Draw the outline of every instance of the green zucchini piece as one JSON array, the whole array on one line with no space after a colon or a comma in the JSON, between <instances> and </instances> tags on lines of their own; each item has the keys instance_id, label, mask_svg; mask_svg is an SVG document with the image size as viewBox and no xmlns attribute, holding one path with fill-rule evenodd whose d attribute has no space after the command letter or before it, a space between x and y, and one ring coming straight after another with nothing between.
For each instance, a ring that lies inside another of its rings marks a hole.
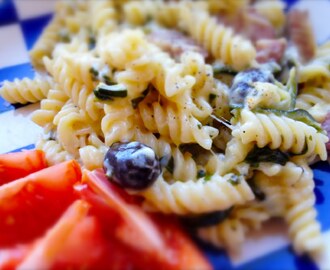
<instances>
[{"instance_id":1,"label":"green zucchini piece","mask_svg":"<svg viewBox=\"0 0 330 270\"><path fill-rule=\"evenodd\" d=\"M112 100L113 98L120 97L126 97L127 95L127 91L126 87L122 84L116 84L108 85L101 82L101 83L97 84L99 85L94 89L94 93L97 98L104 100Z\"/></svg>"},{"instance_id":2,"label":"green zucchini piece","mask_svg":"<svg viewBox=\"0 0 330 270\"><path fill-rule=\"evenodd\" d=\"M283 167L288 161L290 156L286 153L283 152L278 149L271 149L267 146L262 148L255 146L248 154L246 158L245 157L245 162L249 163L250 164L254 167L258 167L259 163L262 162L270 162L282 165Z\"/></svg>"},{"instance_id":3,"label":"green zucchini piece","mask_svg":"<svg viewBox=\"0 0 330 270\"><path fill-rule=\"evenodd\" d=\"M217 62L212 65L214 75L221 74L237 75L238 71L236 71L230 67L225 65L221 63L219 63Z\"/></svg>"}]
</instances>

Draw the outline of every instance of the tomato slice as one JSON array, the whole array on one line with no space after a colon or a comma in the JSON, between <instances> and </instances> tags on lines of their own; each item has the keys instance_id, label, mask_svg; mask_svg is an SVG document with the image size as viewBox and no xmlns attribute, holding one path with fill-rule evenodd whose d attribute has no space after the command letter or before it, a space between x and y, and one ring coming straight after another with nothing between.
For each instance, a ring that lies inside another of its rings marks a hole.
<instances>
[{"instance_id":1,"label":"tomato slice","mask_svg":"<svg viewBox=\"0 0 330 270\"><path fill-rule=\"evenodd\" d=\"M72 186L81 179L81 173L79 164L74 161L68 161L36 172L18 180L0 186L0 247L8 247L15 244L28 242L42 235L59 217L66 208L76 199L76 195Z\"/></svg>"},{"instance_id":2,"label":"tomato slice","mask_svg":"<svg viewBox=\"0 0 330 270\"><path fill-rule=\"evenodd\" d=\"M44 152L40 150L27 150L29 151L16 152L4 154L0 154L0 185L10 182L10 181L24 177L34 172L38 171L47 167L47 163L46 161Z\"/></svg>"},{"instance_id":3,"label":"tomato slice","mask_svg":"<svg viewBox=\"0 0 330 270\"><path fill-rule=\"evenodd\" d=\"M120 258L125 257L126 268L129 261L133 264L133 269L153 269L157 268L166 269L211 269L210 265L188 236L186 235L175 217L148 214L141 209L133 198L129 200L127 194L121 195L123 191L117 186L109 182L104 174L100 171L85 171L83 174L82 182L86 184L85 188L80 188L79 193L92 205L91 212L101 220L103 235L112 246L108 247L110 254L116 254L112 263L116 262L116 257ZM124 266L119 263L120 267Z\"/></svg>"}]
</instances>

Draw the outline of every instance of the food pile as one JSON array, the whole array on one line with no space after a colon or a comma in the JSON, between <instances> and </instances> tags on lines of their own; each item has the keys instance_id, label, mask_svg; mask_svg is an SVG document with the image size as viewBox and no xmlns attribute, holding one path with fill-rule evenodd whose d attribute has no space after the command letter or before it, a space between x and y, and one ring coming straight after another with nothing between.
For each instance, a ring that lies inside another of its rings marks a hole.
<instances>
[{"instance_id":1,"label":"food pile","mask_svg":"<svg viewBox=\"0 0 330 270\"><path fill-rule=\"evenodd\" d=\"M152 225L154 221L136 226L140 233L130 229L137 225L129 210L121 210L113 205L129 205L126 192L140 198L138 203L146 213L139 209L136 215L153 220L154 212L171 215L165 221L179 218L191 225L199 238L231 253L238 253L248 234L260 228L270 219L276 217L285 221L295 253L319 254L323 247L320 225L316 218L313 172L310 165L320 160L327 160L329 146L330 74L330 42L317 46L307 12L295 9L286 12L284 1L213 0L205 1L77 1L57 1L56 13L30 52L31 62L36 71L35 78L3 82L0 92L3 98L12 103L40 102L40 108L32 113L32 120L44 130L35 147L43 151L49 165L61 166L78 163L85 169L93 172L84 173L81 181L79 175L69 186L72 206L63 214L69 203L51 220L51 210L46 211L48 221L59 220L56 228L70 216L79 226L70 227L73 234L86 233L89 245L100 240L101 253L109 248L104 242L104 237L109 237L118 245L118 255L125 262L130 253L121 253L121 245L142 248L144 252L155 251L158 255L149 260L167 260L158 253L160 246L170 242L171 233L159 232L157 220L150 230L143 227ZM52 206L66 203L66 195L57 196L51 192L46 199ZM88 259L94 254L81 252L80 258ZM179 241L171 248L181 250L184 245ZM133 242L131 233L140 234L141 239ZM111 237L102 229L105 225L112 229ZM155 238L143 234L143 231L153 231ZM128 259L137 260L139 266L141 256L133 256ZM48 222L34 237L46 230ZM111 212L110 216L102 215L103 211ZM38 255L38 245L32 245ZM67 251L71 247L60 246Z\"/></svg>"}]
</instances>

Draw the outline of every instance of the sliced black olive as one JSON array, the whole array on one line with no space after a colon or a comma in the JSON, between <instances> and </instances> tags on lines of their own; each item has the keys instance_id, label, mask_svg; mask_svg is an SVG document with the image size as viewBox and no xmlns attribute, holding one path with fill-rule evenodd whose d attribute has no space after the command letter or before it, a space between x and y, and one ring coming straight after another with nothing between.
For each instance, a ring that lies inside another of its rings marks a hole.
<instances>
[{"instance_id":1,"label":"sliced black olive","mask_svg":"<svg viewBox=\"0 0 330 270\"><path fill-rule=\"evenodd\" d=\"M128 143L115 143L110 147L105 156L103 166L106 174L109 180L114 182L125 188L139 190L149 187L157 178L160 175L161 171L160 163L153 149L139 142L130 142Z\"/></svg>"},{"instance_id":2,"label":"sliced black olive","mask_svg":"<svg viewBox=\"0 0 330 270\"><path fill-rule=\"evenodd\" d=\"M229 208L229 209L221 211L216 211L199 215L193 216L186 216L181 218L183 224L191 228L206 227L218 224L227 218L232 210L232 208Z\"/></svg>"}]
</instances>

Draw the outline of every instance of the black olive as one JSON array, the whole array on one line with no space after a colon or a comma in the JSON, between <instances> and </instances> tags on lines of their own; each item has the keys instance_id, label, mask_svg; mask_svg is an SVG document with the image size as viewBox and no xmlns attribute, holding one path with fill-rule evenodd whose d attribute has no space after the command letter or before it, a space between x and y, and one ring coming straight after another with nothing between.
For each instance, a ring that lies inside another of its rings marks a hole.
<instances>
[{"instance_id":1,"label":"black olive","mask_svg":"<svg viewBox=\"0 0 330 270\"><path fill-rule=\"evenodd\" d=\"M216 211L208 213L198 215L194 216L187 216L180 218L183 223L183 224L191 228L206 227L215 225L225 220L229 215L232 210L232 208L231 208L221 211Z\"/></svg>"},{"instance_id":2,"label":"black olive","mask_svg":"<svg viewBox=\"0 0 330 270\"><path fill-rule=\"evenodd\" d=\"M257 69L249 69L238 73L235 77L231 86L229 96L231 105L232 104L243 104L246 96L251 92L255 90L252 86L253 81L254 82L273 82L274 78L271 72L261 71L263 70Z\"/></svg>"},{"instance_id":3,"label":"black olive","mask_svg":"<svg viewBox=\"0 0 330 270\"><path fill-rule=\"evenodd\" d=\"M152 184L157 178L160 175L161 171L160 163L153 149L139 142L131 142L127 143L114 143L108 150L105 156L103 166L106 174L109 180L114 182L125 188L139 190L146 188Z\"/></svg>"}]
</instances>

